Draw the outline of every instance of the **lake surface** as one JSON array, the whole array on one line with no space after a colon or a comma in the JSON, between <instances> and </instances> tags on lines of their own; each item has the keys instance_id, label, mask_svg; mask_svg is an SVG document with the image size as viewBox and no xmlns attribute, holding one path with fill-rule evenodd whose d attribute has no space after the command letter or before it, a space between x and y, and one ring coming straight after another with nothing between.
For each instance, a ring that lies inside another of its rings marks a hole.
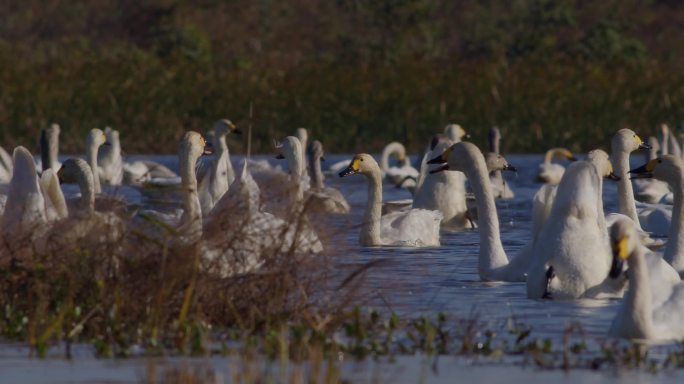
<instances>
[{"instance_id":1,"label":"lake surface","mask_svg":"<svg viewBox=\"0 0 684 384\"><path fill-rule=\"evenodd\" d=\"M366 180L363 176L355 175L342 179L328 175L326 182L342 191L352 206L352 214L333 219L337 254L333 260L343 268L382 258L388 261L369 270L364 281L360 304L385 312L394 311L402 318L413 318L424 314L432 316L442 311L453 317L466 319L476 317L493 329L503 329L511 319L531 327L535 337L547 337L559 343L567 326L575 322L580 323L589 339L602 340L619 305L619 300L540 301L526 299L525 283L485 283L480 281L477 271L479 236L477 230L442 233L442 246L434 248L363 248L358 245L358 229L366 203ZM452 382L456 373L465 382L523 381L545 383L550 379L560 382L603 382L617 380L624 382L680 382L684 376L677 371L655 375L642 372L630 372L626 375L618 375L614 372L574 371L568 375L562 372L541 372L535 369L510 366L472 366L456 358L444 357L439 359L438 370L426 369L421 358L400 357L398 364L368 363L345 363L343 371L355 382L372 382L374 377L391 382L416 382L425 379L437 382ZM98 360L86 355L69 362L58 358L39 360L25 358L25 347L5 346L0 353L0 382L39 382L48 378L54 382L120 382L139 381L150 364L209 364L223 373L227 368L226 358L149 360L137 359L118 361ZM497 200L503 245L509 257L530 240L532 197L541 184L534 182L537 166L542 160L542 155L508 155L507 160L518 168L518 172L503 174L516 197L510 200ZM605 212L617 212L616 184L607 180L604 184ZM385 184L383 192L385 201L411 198L408 191ZM144 158L159 161L177 170L176 156L145 156ZM136 190L124 187L118 190L131 200L140 203L144 202ZM351 156L327 155L327 164L332 163ZM285 165L269 156L254 156L268 159L274 163ZM634 164L642 162L642 156L635 156ZM69 194L77 193L73 187L66 187ZM233 162L237 165L240 159L236 157Z\"/></svg>"}]
</instances>

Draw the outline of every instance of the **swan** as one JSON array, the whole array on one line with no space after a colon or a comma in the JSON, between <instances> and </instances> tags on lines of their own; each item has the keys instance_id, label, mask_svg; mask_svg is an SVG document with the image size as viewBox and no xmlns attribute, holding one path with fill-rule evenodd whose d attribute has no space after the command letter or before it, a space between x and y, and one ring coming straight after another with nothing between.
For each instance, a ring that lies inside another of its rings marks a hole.
<instances>
[{"instance_id":1,"label":"swan","mask_svg":"<svg viewBox=\"0 0 684 384\"><path fill-rule=\"evenodd\" d=\"M521 250L515 258L509 260L503 248L500 237L499 222L491 184L489 180L489 172L483 154L473 143L461 142L452 145L440 155L428 161L428 164L442 164L430 172L437 173L459 171L464 173L470 182L475 196L479 219L478 223L480 240L480 249L478 261L478 270L481 281L525 281L525 273L530 262L530 252Z\"/></svg>"},{"instance_id":2,"label":"swan","mask_svg":"<svg viewBox=\"0 0 684 384\"><path fill-rule=\"evenodd\" d=\"M13 172L13 163L12 158L5 150L5 149L0 146L0 183L7 183L11 180Z\"/></svg>"},{"instance_id":3,"label":"swan","mask_svg":"<svg viewBox=\"0 0 684 384\"><path fill-rule=\"evenodd\" d=\"M86 140L86 158L89 166L93 173L93 185L95 193L102 193L97 163L98 153L100 147L107 142L107 138L102 130L94 127L89 133Z\"/></svg>"},{"instance_id":4,"label":"swan","mask_svg":"<svg viewBox=\"0 0 684 384\"><path fill-rule=\"evenodd\" d=\"M66 218L68 215L68 210L65 198L60 186L60 181L56 172L52 169L48 168L41 173L39 181L41 192L44 195L46 218L48 222Z\"/></svg>"},{"instance_id":5,"label":"swan","mask_svg":"<svg viewBox=\"0 0 684 384\"><path fill-rule=\"evenodd\" d=\"M384 178L395 185L397 185L405 181L406 177L417 180L419 176L419 172L409 162L404 145L398 142L391 142L385 146L381 154L380 167ZM390 167L389 162L390 156L394 156L404 165ZM417 184L412 183L412 187Z\"/></svg>"},{"instance_id":6,"label":"swan","mask_svg":"<svg viewBox=\"0 0 684 384\"><path fill-rule=\"evenodd\" d=\"M230 184L235 180L235 175L231 161L226 140L226 136L231 133L241 134L241 131L229 119L221 119L214 124L214 133L212 145L213 149L213 156L201 156L197 163L197 169L198 191L203 214L206 215L229 188Z\"/></svg>"},{"instance_id":7,"label":"swan","mask_svg":"<svg viewBox=\"0 0 684 384\"><path fill-rule=\"evenodd\" d=\"M607 278L611 262L610 250L608 244L605 217L602 210L602 178L612 174L612 165L607 159L607 154L596 152L593 159L575 162L569 166L557 188L557 192L550 213L537 237L533 252L534 261L528 270L527 291L529 298L540 298L550 296L563 299L608 297L621 295L624 284Z\"/></svg>"},{"instance_id":8,"label":"swan","mask_svg":"<svg viewBox=\"0 0 684 384\"><path fill-rule=\"evenodd\" d=\"M424 154L421 159L419 174L413 194L416 195L421 187L430 170L427 161L431 159L431 152L440 141L449 140L451 145L462 141L463 137L470 137L460 125L451 123L444 127L443 134L434 135Z\"/></svg>"},{"instance_id":9,"label":"swan","mask_svg":"<svg viewBox=\"0 0 684 384\"><path fill-rule=\"evenodd\" d=\"M41 169L44 171L48 169L51 169L57 172L61 166L61 164L58 159L59 151L59 136L61 130L59 124L51 124L50 126L42 130L40 139L41 161Z\"/></svg>"},{"instance_id":10,"label":"swan","mask_svg":"<svg viewBox=\"0 0 684 384\"><path fill-rule=\"evenodd\" d=\"M537 180L541 182L554 185L559 183L563 175L565 169L561 164L552 163L552 159L563 160L576 161L576 159L572 153L572 152L564 148L552 148L546 152L543 163L539 165L539 169L537 175Z\"/></svg>"},{"instance_id":11,"label":"swan","mask_svg":"<svg viewBox=\"0 0 684 384\"><path fill-rule=\"evenodd\" d=\"M610 271L611 277L621 276L622 264L626 261L629 265L629 288L617 313L608 331L609 336L632 339L665 340L680 339L684 337L684 283L680 282L674 284L662 295L666 298L654 303L647 261L644 254L644 249L640 244L635 223L630 220L619 220L611 227L610 240L614 261Z\"/></svg>"},{"instance_id":12,"label":"swan","mask_svg":"<svg viewBox=\"0 0 684 384\"><path fill-rule=\"evenodd\" d=\"M100 148L97 155L98 175L101 182L106 185L117 186L122 184L123 178L123 162L121 154L120 136L119 131L106 127L104 131L108 145L105 145Z\"/></svg>"},{"instance_id":13,"label":"swan","mask_svg":"<svg viewBox=\"0 0 684 384\"><path fill-rule=\"evenodd\" d=\"M301 148L302 154L301 154L303 161L302 165L303 167L303 175L310 177L308 174L308 159L306 153L308 149L308 132L306 128L301 127L296 129L295 135L301 143Z\"/></svg>"},{"instance_id":14,"label":"swan","mask_svg":"<svg viewBox=\"0 0 684 384\"><path fill-rule=\"evenodd\" d=\"M348 213L351 208L346 199L339 190L325 185L324 181L324 177L321 171L321 161L324 160L324 152L323 147L320 141L314 140L308 148L309 162L309 170L311 177L311 187L308 193L315 194L319 197L314 200L308 200L312 203L317 202L323 206L314 208L318 211L334 213Z\"/></svg>"},{"instance_id":15,"label":"swan","mask_svg":"<svg viewBox=\"0 0 684 384\"><path fill-rule=\"evenodd\" d=\"M640 203L635 202L632 184L630 180L625 176L629 173L630 167L629 159L630 153L638 149L650 149L649 145L643 142L639 136L629 129L623 128L618 131L613 137L611 142L612 156L616 164L616 173L622 177L618 184L618 197L619 213L626 215L636 223L637 229L657 234L666 234L669 230L672 213L670 208L665 206Z\"/></svg>"},{"instance_id":16,"label":"swan","mask_svg":"<svg viewBox=\"0 0 684 384\"><path fill-rule=\"evenodd\" d=\"M672 203L672 199L671 192L667 184L667 183L654 179L640 178L642 179L635 179L634 184L636 188L635 198L639 201L650 204L655 204L660 202L664 199L666 195L671 194L667 199L671 205ZM648 145L651 147L647 154L646 162L657 158L660 145L656 137L651 136L648 140Z\"/></svg>"},{"instance_id":17,"label":"swan","mask_svg":"<svg viewBox=\"0 0 684 384\"><path fill-rule=\"evenodd\" d=\"M495 196L495 198L512 199L515 195L508 184L503 177L501 170L495 170L490 172L490 178ZM496 126L489 130L489 148L491 152L496 155L500 154L500 145L501 135L500 131ZM495 161L499 159L492 157L491 160ZM489 153L487 159L491 158Z\"/></svg>"},{"instance_id":18,"label":"swan","mask_svg":"<svg viewBox=\"0 0 684 384\"><path fill-rule=\"evenodd\" d=\"M684 161L673 155L667 155L650 161L645 165L630 171L636 178L654 178L668 183L673 191L673 196L674 204L672 210L672 218L668 232L668 241L664 253L663 258L674 267L680 275L684 275L684 222L684 218L683 214L684 204L683 190L684 186Z\"/></svg>"},{"instance_id":19,"label":"swan","mask_svg":"<svg viewBox=\"0 0 684 384\"><path fill-rule=\"evenodd\" d=\"M472 223L467 216L467 210L465 184L465 175L461 172L446 172L430 173L428 172L439 167L438 165L429 165L426 160L427 173L420 187L416 192L413 201L413 208L439 211L442 215L441 225L452 230L460 230L466 228L472 228ZM434 145L430 152L427 154L428 160L440 155L454 143L445 136L438 136L433 143Z\"/></svg>"},{"instance_id":20,"label":"swan","mask_svg":"<svg viewBox=\"0 0 684 384\"><path fill-rule=\"evenodd\" d=\"M410 246L416 247L421 246L436 246L440 245L439 236L440 222L442 218L440 212L421 209L413 209L406 211L394 212L381 217L382 192L381 173L380 167L370 154L357 154L352 160L348 168L340 172L339 177L345 177L357 173L364 175L367 179L369 187L368 192L368 204L361 229L360 242L361 246L378 246L387 245Z\"/></svg>"}]
</instances>

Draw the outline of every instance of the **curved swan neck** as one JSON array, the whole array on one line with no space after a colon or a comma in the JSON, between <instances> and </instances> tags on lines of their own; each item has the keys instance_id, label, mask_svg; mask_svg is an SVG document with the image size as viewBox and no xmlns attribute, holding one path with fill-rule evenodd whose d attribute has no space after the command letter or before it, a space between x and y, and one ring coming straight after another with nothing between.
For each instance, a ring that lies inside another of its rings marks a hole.
<instances>
[{"instance_id":1,"label":"curved swan neck","mask_svg":"<svg viewBox=\"0 0 684 384\"><path fill-rule=\"evenodd\" d=\"M494 269L502 267L508 264L508 259L503 248L500 237L498 216L485 162L481 153L472 163L466 174L471 183L472 188L476 198L479 219L478 221L480 237L480 248L479 266L480 276L488 276Z\"/></svg>"},{"instance_id":2,"label":"curved swan neck","mask_svg":"<svg viewBox=\"0 0 684 384\"><path fill-rule=\"evenodd\" d=\"M93 181L94 193L101 193L101 187L99 178L99 174L97 166L97 158L99 147L93 140L89 139L87 143L87 162L91 169L93 175L92 179Z\"/></svg>"},{"instance_id":3,"label":"curved swan neck","mask_svg":"<svg viewBox=\"0 0 684 384\"><path fill-rule=\"evenodd\" d=\"M377 169L372 172L365 175L368 181L368 205L365 212L363 224L361 229L360 240L362 246L375 246L382 245L381 232L382 189L381 172Z\"/></svg>"},{"instance_id":4,"label":"curved swan neck","mask_svg":"<svg viewBox=\"0 0 684 384\"><path fill-rule=\"evenodd\" d=\"M552 160L556 153L556 150L554 149L550 149L545 153L544 160L544 164L550 164Z\"/></svg>"},{"instance_id":5,"label":"curved swan neck","mask_svg":"<svg viewBox=\"0 0 684 384\"><path fill-rule=\"evenodd\" d=\"M75 163L77 167L74 176L79 187L81 193L80 208L82 212L88 215L92 214L95 210L95 202L94 175L95 174L87 163L86 163L80 161Z\"/></svg>"},{"instance_id":6,"label":"curved swan neck","mask_svg":"<svg viewBox=\"0 0 684 384\"><path fill-rule=\"evenodd\" d=\"M673 205L671 223L668 236L669 239L664 254L664 259L673 266L674 269L680 273L684 271L684 223L681 222L684 218L684 196L682 192L684 176L684 171L680 171L680 175L676 178L674 183L669 183L673 192Z\"/></svg>"},{"instance_id":7,"label":"curved swan neck","mask_svg":"<svg viewBox=\"0 0 684 384\"><path fill-rule=\"evenodd\" d=\"M385 173L389 168L389 157L393 154L400 154L405 151L404 146L400 143L394 142L385 146L382 152L380 165L380 169Z\"/></svg>"},{"instance_id":8,"label":"curved swan neck","mask_svg":"<svg viewBox=\"0 0 684 384\"><path fill-rule=\"evenodd\" d=\"M621 179L617 182L619 210L619 213L624 214L634 221L637 229L642 230L639 221L636 209L632 184L630 179L629 170L629 152L625 151L620 148L615 148L612 152L612 157L616 166L616 170Z\"/></svg>"},{"instance_id":9,"label":"curved swan neck","mask_svg":"<svg viewBox=\"0 0 684 384\"><path fill-rule=\"evenodd\" d=\"M647 338L651 334L653 329L651 303L651 296L648 273L645 259L640 246L635 248L629 258L629 288L624 300L626 307L624 313L626 326L634 332L633 337Z\"/></svg>"}]
</instances>

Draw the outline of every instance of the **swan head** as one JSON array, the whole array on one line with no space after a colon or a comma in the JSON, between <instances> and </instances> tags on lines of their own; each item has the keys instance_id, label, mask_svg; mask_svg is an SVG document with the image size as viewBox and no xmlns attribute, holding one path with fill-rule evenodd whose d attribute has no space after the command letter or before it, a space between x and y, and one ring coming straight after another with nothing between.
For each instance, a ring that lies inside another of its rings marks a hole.
<instances>
[{"instance_id":1,"label":"swan head","mask_svg":"<svg viewBox=\"0 0 684 384\"><path fill-rule=\"evenodd\" d=\"M485 155L485 161L487 168L489 172L500 171L509 170L507 171L517 172L517 168L509 164L505 158L499 154L492 152L490 152Z\"/></svg>"},{"instance_id":2,"label":"swan head","mask_svg":"<svg viewBox=\"0 0 684 384\"><path fill-rule=\"evenodd\" d=\"M91 168L85 160L76 158L70 158L65 161L62 165L57 174L60 184L65 183L78 183L79 179L83 177L90 178L92 184L92 175Z\"/></svg>"},{"instance_id":3,"label":"swan head","mask_svg":"<svg viewBox=\"0 0 684 384\"><path fill-rule=\"evenodd\" d=\"M587 160L595 166L599 174L600 175L614 181L619 181L621 178L614 173L613 166L609 159L609 155L604 151L600 149L596 149L589 152L587 156Z\"/></svg>"},{"instance_id":4,"label":"swan head","mask_svg":"<svg viewBox=\"0 0 684 384\"><path fill-rule=\"evenodd\" d=\"M640 149L650 149L650 146L644 142L635 132L627 128L623 128L618 131L613 137L611 142L611 146L613 150L617 149L628 153Z\"/></svg>"},{"instance_id":5,"label":"swan head","mask_svg":"<svg viewBox=\"0 0 684 384\"><path fill-rule=\"evenodd\" d=\"M307 150L308 155L309 155L313 161L317 161L320 159L321 161L325 161L323 145L322 144L319 140L314 140L311 144Z\"/></svg>"},{"instance_id":6,"label":"swan head","mask_svg":"<svg viewBox=\"0 0 684 384\"><path fill-rule=\"evenodd\" d=\"M672 185L681 180L684 167L684 161L677 157L672 155L665 155L665 156L654 159L642 166L630 171L632 175L632 179L645 178L654 178L666 182L671 185Z\"/></svg>"},{"instance_id":7,"label":"swan head","mask_svg":"<svg viewBox=\"0 0 684 384\"><path fill-rule=\"evenodd\" d=\"M475 164L479 158L484 163L483 155L477 146L468 142L459 142L446 149L442 154L428 161L428 164L442 164L442 166L430 171L430 173L435 173L448 170L452 170L464 172Z\"/></svg>"},{"instance_id":8,"label":"swan head","mask_svg":"<svg viewBox=\"0 0 684 384\"><path fill-rule=\"evenodd\" d=\"M105 135L107 139L107 142L111 143L118 142L120 138L120 134L118 130L115 130L110 127L106 127L104 131Z\"/></svg>"},{"instance_id":9,"label":"swan head","mask_svg":"<svg viewBox=\"0 0 684 384\"><path fill-rule=\"evenodd\" d=\"M551 154L552 154L552 158L558 160L562 160L577 161L577 159L571 151L565 148L554 148L550 150Z\"/></svg>"},{"instance_id":10,"label":"swan head","mask_svg":"<svg viewBox=\"0 0 684 384\"><path fill-rule=\"evenodd\" d=\"M224 118L217 120L214 124L213 130L215 136L224 136L230 133L241 134L242 132L237 126L228 119Z\"/></svg>"},{"instance_id":11,"label":"swan head","mask_svg":"<svg viewBox=\"0 0 684 384\"><path fill-rule=\"evenodd\" d=\"M453 141L460 141L465 137L469 137L465 130L458 124L451 123L447 125L444 130L444 134L448 137Z\"/></svg>"},{"instance_id":12,"label":"swan head","mask_svg":"<svg viewBox=\"0 0 684 384\"><path fill-rule=\"evenodd\" d=\"M193 131L189 131L184 134L179 145L179 153L181 157L186 156L191 159L197 159L202 155L211 153L211 146L204 138L200 133Z\"/></svg>"},{"instance_id":13,"label":"swan head","mask_svg":"<svg viewBox=\"0 0 684 384\"><path fill-rule=\"evenodd\" d=\"M94 129L91 129L87 137L87 141L88 145L92 145L96 147L96 148L99 147L104 144L107 143L107 138L105 134L101 129L97 128L92 128Z\"/></svg>"},{"instance_id":14,"label":"swan head","mask_svg":"<svg viewBox=\"0 0 684 384\"><path fill-rule=\"evenodd\" d=\"M357 173L366 175L371 174L378 171L379 167L377 163L373 157L369 154L361 153L363 154L358 154L351 160L350 165L339 173L339 177L345 177Z\"/></svg>"},{"instance_id":15,"label":"swan head","mask_svg":"<svg viewBox=\"0 0 684 384\"><path fill-rule=\"evenodd\" d=\"M54 123L52 124L44 130L47 136L48 135L50 137L55 137L60 135L61 129L59 125L59 124Z\"/></svg>"},{"instance_id":16,"label":"swan head","mask_svg":"<svg viewBox=\"0 0 684 384\"><path fill-rule=\"evenodd\" d=\"M297 137L293 136L288 136L275 146L279 153L276 156L277 159L285 159L289 156L293 155L297 153L300 153L301 149L301 142Z\"/></svg>"},{"instance_id":17,"label":"swan head","mask_svg":"<svg viewBox=\"0 0 684 384\"><path fill-rule=\"evenodd\" d=\"M660 131L663 136L668 135L669 135L670 129L669 131L669 126L666 124L664 123L660 125Z\"/></svg>"},{"instance_id":18,"label":"swan head","mask_svg":"<svg viewBox=\"0 0 684 384\"><path fill-rule=\"evenodd\" d=\"M301 127L296 129L295 136L299 139L301 143L306 143L308 139L308 132L306 128Z\"/></svg>"},{"instance_id":19,"label":"swan head","mask_svg":"<svg viewBox=\"0 0 684 384\"><path fill-rule=\"evenodd\" d=\"M634 224L630 219L624 218L620 218L610 227L610 239L612 254L612 262L609 276L614 279L619 277L624 270L624 264L636 248L641 245L641 239L637 232Z\"/></svg>"}]
</instances>

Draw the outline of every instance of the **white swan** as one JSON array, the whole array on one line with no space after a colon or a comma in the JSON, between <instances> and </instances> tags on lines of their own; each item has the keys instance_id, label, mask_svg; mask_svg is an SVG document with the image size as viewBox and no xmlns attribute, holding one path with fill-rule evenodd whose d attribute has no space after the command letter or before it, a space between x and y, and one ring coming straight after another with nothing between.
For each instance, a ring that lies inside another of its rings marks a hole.
<instances>
[{"instance_id":1,"label":"white swan","mask_svg":"<svg viewBox=\"0 0 684 384\"><path fill-rule=\"evenodd\" d=\"M229 188L230 184L235 180L235 175L231 161L226 140L226 136L231 133L241 134L241 131L229 119L221 119L215 123L213 129L214 133L212 142L213 150L213 156L204 156L199 159L197 163L197 169L198 191L203 215L208 214L216 203Z\"/></svg>"},{"instance_id":2,"label":"white swan","mask_svg":"<svg viewBox=\"0 0 684 384\"><path fill-rule=\"evenodd\" d=\"M405 181L405 179L410 178L417 181L420 173L411 164L406 154L406 150L403 144L396 142L391 142L385 146L381 154L380 167L384 178L395 185L398 185ZM389 160L391 155L396 157L396 159L403 165L397 166L390 166ZM416 183L415 182L409 185L415 187Z\"/></svg>"},{"instance_id":3,"label":"white swan","mask_svg":"<svg viewBox=\"0 0 684 384\"><path fill-rule=\"evenodd\" d=\"M106 127L104 132L107 139L107 145L102 146L98 151L97 160L99 178L102 184L114 186L121 185L123 180L123 160L121 154L120 136L119 131Z\"/></svg>"},{"instance_id":4,"label":"white swan","mask_svg":"<svg viewBox=\"0 0 684 384\"><path fill-rule=\"evenodd\" d=\"M439 168L439 165L432 165L425 162L427 174L419 188L416 192L413 201L413 208L439 211L442 215L441 225L449 229L456 230L460 230L466 228L472 228L472 222L468 219L467 214L465 183L465 175L461 172L456 171L452 172L446 172L430 173L429 171ZM430 152L426 155L429 160L442 154L448 148L453 144L446 136L438 136L432 144L435 144Z\"/></svg>"},{"instance_id":5,"label":"white swan","mask_svg":"<svg viewBox=\"0 0 684 384\"><path fill-rule=\"evenodd\" d=\"M613 137L611 143L612 157L616 165L616 173L623 178L618 183L618 193L619 213L626 215L636 223L638 229L657 234L666 234L669 230L672 212L670 208L665 206L640 203L635 202L632 184L630 180L625 176L629 174L630 166L629 159L630 153L638 149L649 149L648 144L644 143L639 136L629 129L623 128L618 131Z\"/></svg>"},{"instance_id":6,"label":"white swan","mask_svg":"<svg viewBox=\"0 0 684 384\"><path fill-rule=\"evenodd\" d=\"M564 148L552 148L547 151L544 158L544 162L539 165L539 169L537 175L537 180L541 182L554 185L559 183L563 175L565 169L561 164L552 163L552 159L575 161L576 159L572 153L572 152Z\"/></svg>"},{"instance_id":7,"label":"white swan","mask_svg":"<svg viewBox=\"0 0 684 384\"><path fill-rule=\"evenodd\" d=\"M93 173L93 185L95 193L102 193L98 168L98 154L100 146L106 143L107 139L103 131L97 128L92 128L89 133L86 140L86 158L89 166Z\"/></svg>"},{"instance_id":8,"label":"white swan","mask_svg":"<svg viewBox=\"0 0 684 384\"><path fill-rule=\"evenodd\" d=\"M660 129L662 137L662 142L663 154L670 154L681 158L682 153L681 148L677 139L672 131L667 124L661 124Z\"/></svg>"},{"instance_id":9,"label":"white swan","mask_svg":"<svg viewBox=\"0 0 684 384\"><path fill-rule=\"evenodd\" d=\"M638 201L650 204L655 204L660 202L664 199L666 195L671 194L667 199L671 205L672 203L672 198L670 189L666 183L659 180L643 178L634 180L634 185L636 189L635 196ZM656 137L651 136L648 140L648 145L651 147L647 154L646 162L654 159L658 157L658 152L660 149L660 145Z\"/></svg>"},{"instance_id":10,"label":"white swan","mask_svg":"<svg viewBox=\"0 0 684 384\"><path fill-rule=\"evenodd\" d=\"M429 164L443 164L430 172L437 173L442 173L442 171L462 171L468 179L475 195L479 219L478 223L480 239L480 249L478 261L478 270L480 278L485 281L525 281L531 254L524 248L511 260L507 257L500 239L499 222L491 184L489 180L489 172L484 156L474 143L462 142L453 145L440 155L428 161Z\"/></svg>"},{"instance_id":11,"label":"white swan","mask_svg":"<svg viewBox=\"0 0 684 384\"><path fill-rule=\"evenodd\" d=\"M673 155L668 155L650 161L645 165L630 171L637 178L654 178L668 183L673 191L673 196L674 204L672 208L672 219L668 231L668 241L664 253L664 259L674 267L680 275L684 275L684 211L684 199L683 195L684 183L684 161Z\"/></svg>"},{"instance_id":12,"label":"white swan","mask_svg":"<svg viewBox=\"0 0 684 384\"><path fill-rule=\"evenodd\" d=\"M51 169L57 172L61 166L61 164L58 159L59 151L59 144L60 126L57 124L51 124L50 126L42 130L40 139L41 161L40 167L42 171L49 169Z\"/></svg>"},{"instance_id":13,"label":"white swan","mask_svg":"<svg viewBox=\"0 0 684 384\"><path fill-rule=\"evenodd\" d=\"M537 237L533 253L534 262L530 265L527 282L527 292L529 298L541 298L547 296L564 299L570 298L620 296L624 285L606 278L612 261L608 244L605 219L602 209L602 177L610 175L612 168L610 162L602 161L603 166L599 167L591 161L579 161L569 166L558 186L558 191L548 218ZM594 161L606 160L607 156L598 156Z\"/></svg>"},{"instance_id":14,"label":"white swan","mask_svg":"<svg viewBox=\"0 0 684 384\"><path fill-rule=\"evenodd\" d=\"M317 195L317 198L309 200L312 204L321 204L321 207L313 208L317 211L335 213L348 213L351 209L349 204L346 199L339 190L325 185L324 181L324 177L321 171L321 161L324 160L324 154L323 147L320 141L314 140L309 147L308 151L309 159L309 172L311 176L311 186L309 193Z\"/></svg>"},{"instance_id":15,"label":"white swan","mask_svg":"<svg viewBox=\"0 0 684 384\"><path fill-rule=\"evenodd\" d=\"M308 158L306 153L308 149L308 132L306 128L301 127L296 129L295 136L299 139L301 146L302 155L303 163L302 162L303 170L303 175L310 177L308 173L309 169L308 164Z\"/></svg>"},{"instance_id":16,"label":"white swan","mask_svg":"<svg viewBox=\"0 0 684 384\"><path fill-rule=\"evenodd\" d=\"M46 218L48 222L65 218L69 215L65 198L60 186L60 181L55 171L49 168L42 172L39 182L45 202L45 206Z\"/></svg>"},{"instance_id":17,"label":"white swan","mask_svg":"<svg viewBox=\"0 0 684 384\"><path fill-rule=\"evenodd\" d=\"M618 220L611 229L610 238L614 262L610 272L611 276L619 276L622 271L622 262L627 261L629 265L629 289L623 300L622 306L618 311L610 327L608 334L613 337L617 337L633 339L658 339L665 340L680 339L684 337L684 283L680 282L671 286L660 302L653 302L653 293L646 259L644 255L644 250L639 241L639 236L634 222L629 220Z\"/></svg>"},{"instance_id":18,"label":"white swan","mask_svg":"<svg viewBox=\"0 0 684 384\"><path fill-rule=\"evenodd\" d=\"M436 246L440 245L439 234L441 216L440 212L421 209L413 209L406 211L394 212L384 216L381 215L382 193L381 170L377 163L370 154L358 154L352 160L348 168L340 173L341 178L352 174L359 173L365 176L368 182L368 204L361 229L360 242L361 246L377 246L388 245L411 246Z\"/></svg>"},{"instance_id":19,"label":"white swan","mask_svg":"<svg viewBox=\"0 0 684 384\"><path fill-rule=\"evenodd\" d=\"M502 170L490 171L490 178L495 196L495 198L512 199L516 194L511 190L510 186L503 177ZM498 155L500 154L500 145L501 135L500 131L496 126L489 130L489 145L490 153ZM487 159L490 159L490 154L487 154ZM493 162L495 158L491 158Z\"/></svg>"}]
</instances>

